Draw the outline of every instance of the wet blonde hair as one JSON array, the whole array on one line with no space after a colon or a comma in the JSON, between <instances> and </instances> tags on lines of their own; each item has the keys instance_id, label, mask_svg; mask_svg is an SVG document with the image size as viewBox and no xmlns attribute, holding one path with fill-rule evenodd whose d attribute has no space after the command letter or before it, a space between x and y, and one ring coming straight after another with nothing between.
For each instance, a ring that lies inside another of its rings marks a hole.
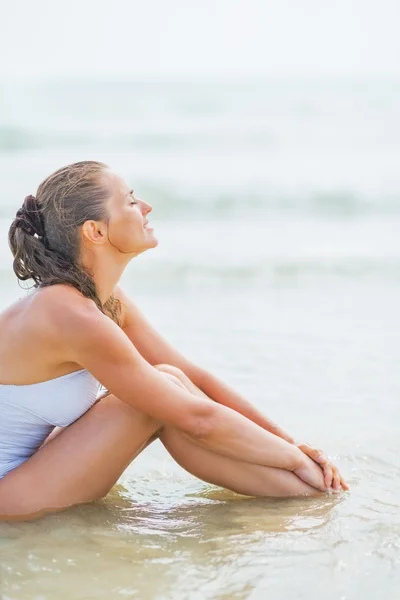
<instances>
[{"instance_id":1,"label":"wet blonde hair","mask_svg":"<svg viewBox=\"0 0 400 600\"><path fill-rule=\"evenodd\" d=\"M106 204L109 194L101 175L109 167L102 162L90 161L82 161L65 166L51 174L38 186L36 197L27 195L21 209L18 210L8 232L8 242L14 258L13 269L19 280L34 279L34 288L63 283L73 286L85 296L93 300L99 309L120 326L121 308L119 300L112 295L103 306L101 302L92 276L82 264L80 258L80 242L79 227L87 220L108 221L109 217Z\"/></svg>"}]
</instances>

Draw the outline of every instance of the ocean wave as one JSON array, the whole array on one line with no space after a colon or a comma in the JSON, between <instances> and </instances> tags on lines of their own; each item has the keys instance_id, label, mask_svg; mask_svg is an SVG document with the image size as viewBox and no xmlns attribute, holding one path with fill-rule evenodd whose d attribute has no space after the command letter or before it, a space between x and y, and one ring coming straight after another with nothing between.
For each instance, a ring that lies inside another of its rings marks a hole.
<instances>
[{"instance_id":1,"label":"ocean wave","mask_svg":"<svg viewBox=\"0 0 400 600\"><path fill-rule=\"evenodd\" d=\"M262 289L266 286L302 284L325 281L340 281L344 283L353 284L357 283L398 285L400 281L400 259L390 261L378 260L361 260L347 259L325 262L317 259L305 261L286 260L266 262L258 265L241 265L233 266L224 264L214 265L199 265L191 263L172 263L164 261L143 267L136 265L134 270L126 277L135 281L135 285L164 289L177 289L188 285L240 287L244 285ZM0 265L0 281L6 284L16 280L10 265L2 261ZM34 281L21 282L22 289L30 289Z\"/></svg>"},{"instance_id":2,"label":"ocean wave","mask_svg":"<svg viewBox=\"0 0 400 600\"><path fill-rule=\"evenodd\" d=\"M311 215L322 217L350 218L365 215L400 216L400 193L382 194L377 195L341 189L306 191L299 190L295 193L276 190L272 191L265 189L261 183L252 189L234 191L230 190L224 191L216 186L215 190L208 189L207 193L194 187L185 192L184 185L164 184L156 185L146 180L135 179L135 188L140 190L140 196L153 206L157 219L170 220L174 218L205 221L220 217L226 220L268 218L268 214ZM0 218L11 219L13 196L7 194L0 205Z\"/></svg>"},{"instance_id":3,"label":"ocean wave","mask_svg":"<svg viewBox=\"0 0 400 600\"><path fill-rule=\"evenodd\" d=\"M13 152L51 148L56 148L74 145L78 148L86 142L90 141L90 136L85 135L78 133L60 131L56 132L37 131L33 129L29 129L20 127L0 126L0 152L5 154Z\"/></svg>"},{"instance_id":4,"label":"ocean wave","mask_svg":"<svg viewBox=\"0 0 400 600\"><path fill-rule=\"evenodd\" d=\"M223 263L202 265L190 262L181 262L164 260L160 261L154 261L151 265L136 264L131 276L142 281L153 281L158 284L162 284L166 282L183 283L193 280L211 280L225 283L231 281L259 281L329 277L337 277L347 279L352 281L377 277L395 283L400 282L400 258L388 259L382 259L366 258L362 259L348 258L325 260L317 258L304 260L286 259L264 260L257 264L232 265ZM0 261L0 271L3 277L12 276L10 265L6 265L4 261Z\"/></svg>"},{"instance_id":5,"label":"ocean wave","mask_svg":"<svg viewBox=\"0 0 400 600\"><path fill-rule=\"evenodd\" d=\"M343 190L298 192L294 193L257 189L249 192L243 191L231 192L217 191L213 194L206 195L197 193L184 194L163 188L158 189L153 186L149 186L144 182L140 187L142 196L156 207L158 216L165 218L178 216L182 218L206 219L218 216L229 219L262 217L272 213L310 214L325 216L351 217L372 214L400 214L400 194L375 195Z\"/></svg>"},{"instance_id":6,"label":"ocean wave","mask_svg":"<svg viewBox=\"0 0 400 600\"><path fill-rule=\"evenodd\" d=\"M322 286L326 285L365 286L369 289L392 287L400 285L400 258L379 258L367 257L363 258L345 257L330 259L316 257L306 259L284 258L264 259L258 262L233 265L223 261L200 264L195 260L155 260L150 263L138 261L126 275L126 285L132 285L137 289L146 289L168 291L190 289L222 289L226 290L233 289L260 291L270 288L285 286ZM12 269L11 253L1 252L0 257L0 285L7 287L18 283ZM20 282L20 288L27 290L32 289L33 281Z\"/></svg>"},{"instance_id":7,"label":"ocean wave","mask_svg":"<svg viewBox=\"0 0 400 600\"><path fill-rule=\"evenodd\" d=\"M193 279L211 279L225 282L229 280L250 280L291 279L309 277L338 277L352 280L373 277L377 277L393 281L400 282L400 258L387 259L373 258L347 258L324 260L317 257L313 259L272 259L253 264L234 265L221 263L200 265L187 262L180 262L156 261L149 266L136 266L136 271L141 278L148 279L156 279L158 283L163 280L186 281Z\"/></svg>"},{"instance_id":8,"label":"ocean wave","mask_svg":"<svg viewBox=\"0 0 400 600\"><path fill-rule=\"evenodd\" d=\"M199 126L168 128L164 131L160 130L145 130L139 125L130 129L128 124L123 127L116 124L110 123L103 127L83 125L75 130L71 127L67 130L54 127L46 131L45 127L40 130L20 127L0 126L0 153L16 152L24 150L75 147L77 150L99 144L104 146L125 149L150 150L163 151L167 149L172 150L186 150L191 148L199 150L209 148L215 150L216 145L222 148L230 148L232 144L245 145L255 150L266 147L270 147L275 144L275 138L270 130L260 127L249 127L240 131L220 129L216 127L208 132L197 127Z\"/></svg>"}]
</instances>

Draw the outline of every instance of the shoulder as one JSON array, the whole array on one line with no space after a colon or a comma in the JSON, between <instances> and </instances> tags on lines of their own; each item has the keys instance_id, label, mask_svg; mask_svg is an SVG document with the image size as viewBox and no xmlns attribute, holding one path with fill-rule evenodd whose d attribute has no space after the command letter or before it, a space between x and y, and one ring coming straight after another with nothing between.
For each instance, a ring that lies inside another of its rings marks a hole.
<instances>
[{"instance_id":1,"label":"shoulder","mask_svg":"<svg viewBox=\"0 0 400 600\"><path fill-rule=\"evenodd\" d=\"M63 315L56 309L63 309L73 311L74 309L92 305L96 308L95 302L86 297L73 286L65 284L56 284L39 289L36 291L32 298L32 304L43 309L50 316L56 319Z\"/></svg>"},{"instance_id":2,"label":"shoulder","mask_svg":"<svg viewBox=\"0 0 400 600\"><path fill-rule=\"evenodd\" d=\"M55 284L38 290L32 298L32 308L37 309L37 313L43 316L48 328L49 333L58 335L75 326L83 327L88 320L92 321L104 316L98 308L93 300L86 297L74 287L66 284Z\"/></svg>"},{"instance_id":3,"label":"shoulder","mask_svg":"<svg viewBox=\"0 0 400 600\"><path fill-rule=\"evenodd\" d=\"M98 308L94 301L84 296L77 290L67 285L59 285L57 290L55 286L53 290L49 289L47 294L43 294L43 305L47 305L48 313L48 322L54 342L58 347L64 361L77 363L93 372L91 368L96 368L96 361L107 355L110 361L110 353L118 357L120 348L125 336L118 325Z\"/></svg>"},{"instance_id":4,"label":"shoulder","mask_svg":"<svg viewBox=\"0 0 400 600\"><path fill-rule=\"evenodd\" d=\"M0 344L0 361L4 370L9 368L11 373L16 364L23 365L27 378L31 372L34 377L51 378L52 374L57 375L64 364L78 362L71 358L70 339L72 335L77 344L89 343L91 337L90 331L99 329L97 325L102 317L112 325L111 320L104 316L98 309L94 302L86 298L75 289L67 285L56 285L36 289L9 307L7 311L0 320L1 329Z\"/></svg>"},{"instance_id":5,"label":"shoulder","mask_svg":"<svg viewBox=\"0 0 400 600\"><path fill-rule=\"evenodd\" d=\"M92 299L86 297L78 290L72 286L67 284L56 284L40 289L34 296L33 301L39 309L39 307L50 317L52 322L62 322L67 314L69 318L73 315L79 316L83 313L104 316ZM114 289L112 296L121 304L121 318L123 324L129 308L132 302L128 296L118 284Z\"/></svg>"},{"instance_id":6,"label":"shoulder","mask_svg":"<svg viewBox=\"0 0 400 600\"><path fill-rule=\"evenodd\" d=\"M40 289L34 300L46 321L50 332L67 340L72 335L76 338L80 338L84 335L92 337L94 333L94 328L98 329L99 324L118 327L97 306L94 301L86 297L74 287L66 284L58 284ZM132 302L120 286L115 286L113 293L114 298L121 304L121 330L125 326Z\"/></svg>"}]
</instances>

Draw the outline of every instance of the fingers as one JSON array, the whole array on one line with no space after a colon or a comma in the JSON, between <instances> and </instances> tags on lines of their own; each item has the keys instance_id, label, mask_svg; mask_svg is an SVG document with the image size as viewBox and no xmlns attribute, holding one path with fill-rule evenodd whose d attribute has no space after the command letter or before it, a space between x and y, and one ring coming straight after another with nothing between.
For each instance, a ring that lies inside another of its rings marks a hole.
<instances>
[{"instance_id":1,"label":"fingers","mask_svg":"<svg viewBox=\"0 0 400 600\"><path fill-rule=\"evenodd\" d=\"M332 478L332 469L327 457L319 449L313 448L307 444L300 444L298 446L301 451L308 456L317 463L323 469L324 482L327 489L331 486Z\"/></svg>"},{"instance_id":2,"label":"fingers","mask_svg":"<svg viewBox=\"0 0 400 600\"><path fill-rule=\"evenodd\" d=\"M340 489L341 483L341 479L340 474L337 468L338 467L333 466L332 469L333 478L332 481L332 487L335 491L339 491Z\"/></svg>"},{"instance_id":3,"label":"fingers","mask_svg":"<svg viewBox=\"0 0 400 600\"><path fill-rule=\"evenodd\" d=\"M307 444L302 444L298 446L300 450L301 450L316 462L322 466L323 466L329 463L329 459L324 452L317 448L313 448Z\"/></svg>"},{"instance_id":4,"label":"fingers","mask_svg":"<svg viewBox=\"0 0 400 600\"><path fill-rule=\"evenodd\" d=\"M330 488L332 484L333 474L333 467L329 462L323 465L324 475L324 481L327 488Z\"/></svg>"},{"instance_id":5,"label":"fingers","mask_svg":"<svg viewBox=\"0 0 400 600\"><path fill-rule=\"evenodd\" d=\"M301 444L298 444L298 448L304 453L310 456L312 455L310 454L315 454L319 451L308 444L304 443Z\"/></svg>"},{"instance_id":6,"label":"fingers","mask_svg":"<svg viewBox=\"0 0 400 600\"><path fill-rule=\"evenodd\" d=\"M335 466L334 469L333 482L332 486L336 491L340 491L341 488L345 491L349 490L350 488L346 481L344 479L340 474L338 469Z\"/></svg>"},{"instance_id":7,"label":"fingers","mask_svg":"<svg viewBox=\"0 0 400 600\"><path fill-rule=\"evenodd\" d=\"M323 470L324 474L324 481L327 488L331 487L336 491L340 491L341 487L344 490L349 490L349 486L340 474L338 468L331 463L325 453L319 449L311 447L309 444L298 444L298 448L305 454L318 463Z\"/></svg>"},{"instance_id":8,"label":"fingers","mask_svg":"<svg viewBox=\"0 0 400 600\"><path fill-rule=\"evenodd\" d=\"M349 485L347 483L343 478L342 476L340 480L340 481L342 489L346 491L350 489Z\"/></svg>"},{"instance_id":9,"label":"fingers","mask_svg":"<svg viewBox=\"0 0 400 600\"><path fill-rule=\"evenodd\" d=\"M327 480L329 476L331 479L331 483L332 489L336 491L340 491L341 487L345 491L350 490L349 486L340 473L337 467L330 463L328 465L324 465L324 479L327 486L328 486Z\"/></svg>"},{"instance_id":10,"label":"fingers","mask_svg":"<svg viewBox=\"0 0 400 600\"><path fill-rule=\"evenodd\" d=\"M312 447L308 444L299 444L298 447L303 453L307 455L315 461L321 464L328 461L327 457L325 456L321 450Z\"/></svg>"}]
</instances>

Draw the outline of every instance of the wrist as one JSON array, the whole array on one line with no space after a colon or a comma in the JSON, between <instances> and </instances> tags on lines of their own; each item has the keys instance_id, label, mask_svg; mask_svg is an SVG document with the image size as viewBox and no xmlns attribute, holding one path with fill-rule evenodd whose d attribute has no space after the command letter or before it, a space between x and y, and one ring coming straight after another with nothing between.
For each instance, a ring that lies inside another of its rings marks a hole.
<instances>
[{"instance_id":1,"label":"wrist","mask_svg":"<svg viewBox=\"0 0 400 600\"><path fill-rule=\"evenodd\" d=\"M305 455L295 445L291 445L288 451L288 465L287 470L291 471L295 471L300 468L304 466L305 460L304 462Z\"/></svg>"}]
</instances>

